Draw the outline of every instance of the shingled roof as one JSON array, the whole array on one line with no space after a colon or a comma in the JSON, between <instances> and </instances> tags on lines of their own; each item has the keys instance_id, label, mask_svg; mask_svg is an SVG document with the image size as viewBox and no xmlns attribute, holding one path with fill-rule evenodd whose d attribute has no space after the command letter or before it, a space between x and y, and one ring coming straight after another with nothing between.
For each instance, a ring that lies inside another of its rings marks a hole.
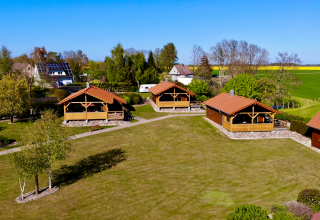
<instances>
[{"instance_id":1,"label":"shingled roof","mask_svg":"<svg viewBox=\"0 0 320 220\"><path fill-rule=\"evenodd\" d=\"M229 93L223 93L204 102L204 104L221 111L229 115L231 115L254 104L262 107L270 111L275 113L280 114L280 112L253 99L248 98L236 95L233 95L231 98Z\"/></svg>"},{"instance_id":2,"label":"shingled roof","mask_svg":"<svg viewBox=\"0 0 320 220\"><path fill-rule=\"evenodd\" d=\"M180 89L188 93L193 96L197 95L196 94L175 84L175 83L163 81L163 82L160 83L153 87L149 88L149 91L153 93L155 95L161 94L163 92L171 88L175 87Z\"/></svg>"},{"instance_id":3,"label":"shingled roof","mask_svg":"<svg viewBox=\"0 0 320 220\"><path fill-rule=\"evenodd\" d=\"M67 97L59 102L58 104L62 104L71 100L76 97L77 97L83 94L87 94L99 99L108 103L113 104L115 98L118 102L120 102L126 104L126 100L122 98L104 90L99 88L92 85L90 86L72 94Z\"/></svg>"},{"instance_id":4,"label":"shingled roof","mask_svg":"<svg viewBox=\"0 0 320 220\"><path fill-rule=\"evenodd\" d=\"M320 111L307 123L307 127L308 126L315 129L320 130Z\"/></svg>"},{"instance_id":5,"label":"shingled roof","mask_svg":"<svg viewBox=\"0 0 320 220\"><path fill-rule=\"evenodd\" d=\"M188 65L180 64L176 64L178 65L174 65L178 71L180 73L178 74L185 75L193 75L193 73L189 67Z\"/></svg>"}]
</instances>

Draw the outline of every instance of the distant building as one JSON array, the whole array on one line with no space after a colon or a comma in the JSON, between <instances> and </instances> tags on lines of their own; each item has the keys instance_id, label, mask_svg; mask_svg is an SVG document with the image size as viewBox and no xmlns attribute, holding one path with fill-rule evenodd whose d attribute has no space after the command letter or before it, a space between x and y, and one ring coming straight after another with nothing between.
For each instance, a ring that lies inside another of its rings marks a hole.
<instances>
[{"instance_id":1,"label":"distant building","mask_svg":"<svg viewBox=\"0 0 320 220\"><path fill-rule=\"evenodd\" d=\"M22 63L14 63L12 67L13 72L14 71L18 71L22 74L26 75L31 78L33 78L34 74L34 69L30 64Z\"/></svg>"},{"instance_id":2,"label":"distant building","mask_svg":"<svg viewBox=\"0 0 320 220\"><path fill-rule=\"evenodd\" d=\"M320 110L307 124L307 126L313 129L312 132L312 140L311 144L312 146L317 148L320 149Z\"/></svg>"},{"instance_id":3,"label":"distant building","mask_svg":"<svg viewBox=\"0 0 320 220\"><path fill-rule=\"evenodd\" d=\"M191 81L193 79L193 75L194 75L192 71L191 70L188 65L180 64L176 65L175 64L169 73L172 77L173 82L174 81L178 81L186 85L188 85Z\"/></svg>"},{"instance_id":4,"label":"distant building","mask_svg":"<svg viewBox=\"0 0 320 220\"><path fill-rule=\"evenodd\" d=\"M35 66L34 70L34 74L35 84L39 85L41 81L45 87L54 87L65 86L65 85L73 83L73 76L72 72L68 63L37 63Z\"/></svg>"}]
</instances>

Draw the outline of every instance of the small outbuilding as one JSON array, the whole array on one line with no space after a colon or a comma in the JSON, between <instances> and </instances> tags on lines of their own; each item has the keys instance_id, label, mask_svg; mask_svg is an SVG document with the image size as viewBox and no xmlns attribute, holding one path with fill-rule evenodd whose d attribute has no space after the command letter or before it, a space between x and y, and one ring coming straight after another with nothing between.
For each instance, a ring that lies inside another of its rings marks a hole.
<instances>
[{"instance_id":1,"label":"small outbuilding","mask_svg":"<svg viewBox=\"0 0 320 220\"><path fill-rule=\"evenodd\" d=\"M171 82L163 81L155 86L149 89L149 90L152 94L152 101L155 103L159 110L163 107L167 107L175 109L177 107L185 107L190 109L191 102L191 98L196 95L196 94L190 91Z\"/></svg>"},{"instance_id":2,"label":"small outbuilding","mask_svg":"<svg viewBox=\"0 0 320 220\"><path fill-rule=\"evenodd\" d=\"M203 103L206 105L206 117L209 119L222 126L229 131L233 132L254 131L274 131L274 114L281 114L276 110L263 104L256 100L236 95L235 96L231 90L231 93L223 93L216 96Z\"/></svg>"},{"instance_id":3,"label":"small outbuilding","mask_svg":"<svg viewBox=\"0 0 320 220\"><path fill-rule=\"evenodd\" d=\"M313 129L312 132L312 140L311 144L312 146L320 149L320 110L307 124L307 126Z\"/></svg>"},{"instance_id":4,"label":"small outbuilding","mask_svg":"<svg viewBox=\"0 0 320 220\"><path fill-rule=\"evenodd\" d=\"M123 120L124 118L126 108L123 106L126 104L126 100L109 92L99 88L92 85L90 86L70 95L57 104L64 104L64 119L66 123L69 120L90 120L103 119L107 121L112 119Z\"/></svg>"}]
</instances>

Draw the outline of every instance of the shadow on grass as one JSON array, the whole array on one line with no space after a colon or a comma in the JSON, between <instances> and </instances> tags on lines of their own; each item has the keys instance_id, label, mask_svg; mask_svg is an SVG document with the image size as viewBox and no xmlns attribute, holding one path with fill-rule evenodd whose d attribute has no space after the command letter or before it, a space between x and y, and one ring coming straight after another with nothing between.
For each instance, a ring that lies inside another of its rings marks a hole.
<instances>
[{"instance_id":1,"label":"shadow on grass","mask_svg":"<svg viewBox=\"0 0 320 220\"><path fill-rule=\"evenodd\" d=\"M74 183L81 179L91 176L96 173L98 173L104 170L109 169L115 166L122 161L126 160L125 152L121 149L113 149L108 151L101 153L89 156L89 157L81 160L75 164L70 166L66 165L62 166L59 170L54 171L53 176L54 185L58 186L69 185Z\"/></svg>"}]
</instances>

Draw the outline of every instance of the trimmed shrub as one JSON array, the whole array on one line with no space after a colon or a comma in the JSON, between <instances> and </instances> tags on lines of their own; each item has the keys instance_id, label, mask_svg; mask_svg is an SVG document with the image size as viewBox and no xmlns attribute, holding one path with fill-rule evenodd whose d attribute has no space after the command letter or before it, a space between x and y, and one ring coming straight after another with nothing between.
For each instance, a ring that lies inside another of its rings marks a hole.
<instances>
[{"instance_id":1,"label":"trimmed shrub","mask_svg":"<svg viewBox=\"0 0 320 220\"><path fill-rule=\"evenodd\" d=\"M52 109L57 112L58 115L61 116L63 115L63 105L57 105L55 101L39 101L35 102L31 102L31 108L34 109L34 113L36 114L40 114L41 111L46 111L44 110Z\"/></svg>"},{"instance_id":2,"label":"trimmed shrub","mask_svg":"<svg viewBox=\"0 0 320 220\"><path fill-rule=\"evenodd\" d=\"M2 135L0 135L0 146L5 146L9 144L9 139L6 137Z\"/></svg>"},{"instance_id":3,"label":"trimmed shrub","mask_svg":"<svg viewBox=\"0 0 320 220\"><path fill-rule=\"evenodd\" d=\"M306 126L306 123L301 121L293 120L292 122L291 120L290 131L294 131L303 135L305 135L307 132L309 128L310 127Z\"/></svg>"},{"instance_id":4,"label":"trimmed shrub","mask_svg":"<svg viewBox=\"0 0 320 220\"><path fill-rule=\"evenodd\" d=\"M60 89L54 89L53 92L52 91L54 97L57 97L58 101L60 101L67 97L67 91Z\"/></svg>"},{"instance_id":5,"label":"trimmed shrub","mask_svg":"<svg viewBox=\"0 0 320 220\"><path fill-rule=\"evenodd\" d=\"M226 218L228 220L245 220L243 219L249 220L253 219L251 220L257 219L262 220L269 219L269 218L266 211L264 210L259 206L253 205L254 204L250 204L248 205L244 204L235 208L235 210L233 213L229 213Z\"/></svg>"},{"instance_id":6,"label":"trimmed shrub","mask_svg":"<svg viewBox=\"0 0 320 220\"><path fill-rule=\"evenodd\" d=\"M316 189L306 189L304 190L303 190L299 193L297 201L301 203L303 203L309 206L313 206L320 205L320 191Z\"/></svg>"},{"instance_id":7,"label":"trimmed shrub","mask_svg":"<svg viewBox=\"0 0 320 220\"><path fill-rule=\"evenodd\" d=\"M204 95L200 95L202 96L197 96L197 100L203 102L209 99L208 98L208 97Z\"/></svg>"},{"instance_id":8,"label":"trimmed shrub","mask_svg":"<svg viewBox=\"0 0 320 220\"><path fill-rule=\"evenodd\" d=\"M295 217L299 217L302 220L306 220L310 219L310 218L313 214L313 210L305 204L294 201L289 201L291 202L287 202L283 203L283 204L289 212L293 213Z\"/></svg>"},{"instance_id":9,"label":"trimmed shrub","mask_svg":"<svg viewBox=\"0 0 320 220\"><path fill-rule=\"evenodd\" d=\"M287 116L287 120L291 122L294 120L297 120L297 116L290 114Z\"/></svg>"},{"instance_id":10,"label":"trimmed shrub","mask_svg":"<svg viewBox=\"0 0 320 220\"><path fill-rule=\"evenodd\" d=\"M93 85L97 87L102 89L106 89L112 92L128 92L133 89L131 84L130 83L118 82L101 82L91 83L90 81L90 85ZM80 83L74 83L66 85L67 86L82 86L82 88L85 88L86 86L86 82L82 82ZM133 92L134 92L138 89L137 88L136 86Z\"/></svg>"},{"instance_id":11,"label":"trimmed shrub","mask_svg":"<svg viewBox=\"0 0 320 220\"><path fill-rule=\"evenodd\" d=\"M313 213L315 213L319 212L320 208L320 204L318 204L310 207L313 209Z\"/></svg>"},{"instance_id":12,"label":"trimmed shrub","mask_svg":"<svg viewBox=\"0 0 320 220\"><path fill-rule=\"evenodd\" d=\"M141 102L141 98L137 96L132 98L134 99L133 100L134 104L139 104Z\"/></svg>"},{"instance_id":13,"label":"trimmed shrub","mask_svg":"<svg viewBox=\"0 0 320 220\"><path fill-rule=\"evenodd\" d=\"M50 91L51 90L47 88L43 88L39 86L35 86L37 87L33 87L31 90L31 97L34 98L40 98L47 97L49 95Z\"/></svg>"}]
</instances>

